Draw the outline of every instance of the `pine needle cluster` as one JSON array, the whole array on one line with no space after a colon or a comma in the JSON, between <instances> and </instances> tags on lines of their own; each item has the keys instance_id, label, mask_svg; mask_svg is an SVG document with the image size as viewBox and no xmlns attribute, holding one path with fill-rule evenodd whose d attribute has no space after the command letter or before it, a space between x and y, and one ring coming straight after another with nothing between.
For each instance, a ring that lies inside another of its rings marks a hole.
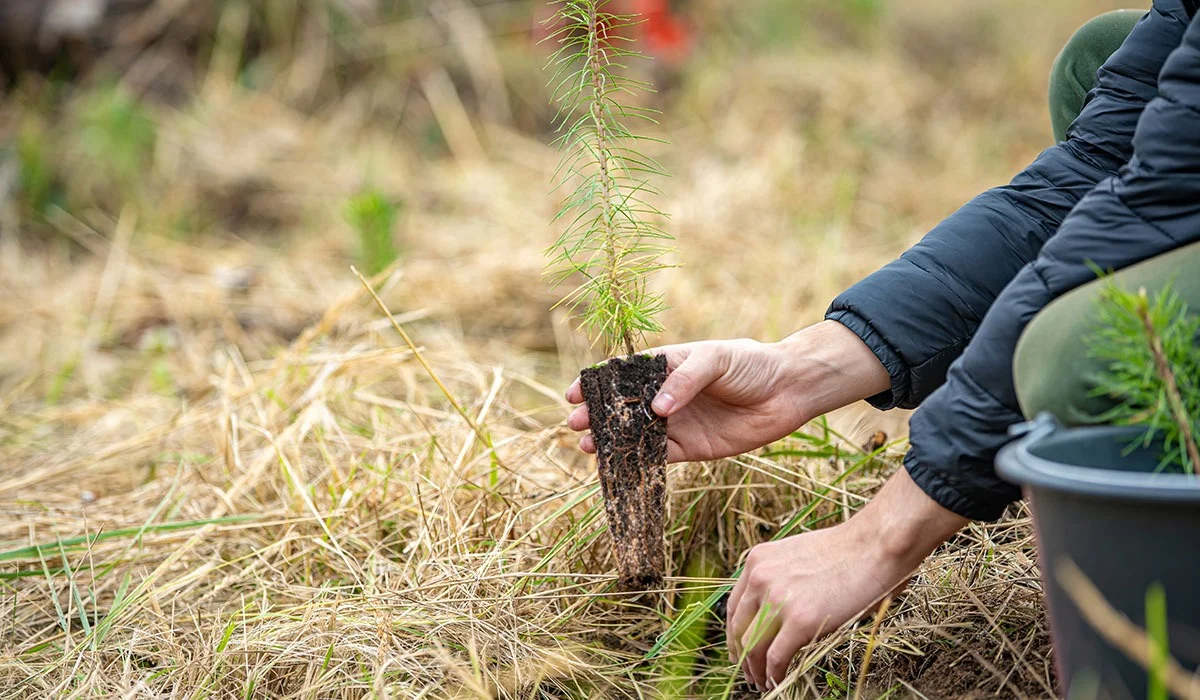
<instances>
[{"instance_id":1,"label":"pine needle cluster","mask_svg":"<svg viewBox=\"0 0 1200 700\"><path fill-rule=\"evenodd\" d=\"M1149 445L1161 438L1164 450L1161 467L1195 473L1200 465L1200 372L1200 317L1190 313L1187 305L1169 286L1150 297L1143 288L1135 293L1110 283L1102 292L1098 305L1100 327L1087 340L1091 355L1106 362L1108 368L1096 377L1095 395L1116 400L1116 406L1096 418L1105 423L1146 426L1142 444Z\"/></svg>"},{"instance_id":2,"label":"pine needle cluster","mask_svg":"<svg viewBox=\"0 0 1200 700\"><path fill-rule=\"evenodd\" d=\"M661 194L652 181L666 175L659 164L639 150L640 142L660 140L634 134L629 125L639 122L655 123L656 110L628 104L639 93L651 91L651 86L628 75L628 62L641 56L620 30L639 24L639 17L603 11L609 0L558 0L549 39L560 45L547 66L553 69L551 86L558 109L556 124L561 161L555 175L555 188L569 191L553 221L566 223L562 234L548 250L547 276L554 285L583 280L560 301L578 315L581 327L596 341L603 341L607 353L620 349L632 355L646 334L663 330L655 317L665 308L662 296L648 289L647 276L666 266L662 260L671 239L658 222L666 217L650 201Z\"/></svg>"}]
</instances>

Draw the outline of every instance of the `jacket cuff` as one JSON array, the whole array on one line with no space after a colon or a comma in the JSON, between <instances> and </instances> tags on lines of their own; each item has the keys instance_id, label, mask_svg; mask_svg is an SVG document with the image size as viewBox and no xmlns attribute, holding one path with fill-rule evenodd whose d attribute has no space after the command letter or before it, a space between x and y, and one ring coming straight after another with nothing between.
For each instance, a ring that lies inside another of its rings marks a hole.
<instances>
[{"instance_id":1,"label":"jacket cuff","mask_svg":"<svg viewBox=\"0 0 1200 700\"><path fill-rule=\"evenodd\" d=\"M980 521L995 521L1001 518L1009 504L1019 498L1019 492L1011 498L998 498L996 493L980 494L968 494L951 474L931 468L919 461L911 448L904 458L904 466L912 479L927 495L942 507L968 519Z\"/></svg>"},{"instance_id":2,"label":"jacket cuff","mask_svg":"<svg viewBox=\"0 0 1200 700\"><path fill-rule=\"evenodd\" d=\"M882 363L889 373L891 388L867 399L868 403L880 410L892 409L904 403L910 392L911 380L909 369L897 353L866 319L851 310L843 308L831 308L824 318L840 323L860 337Z\"/></svg>"},{"instance_id":3,"label":"jacket cuff","mask_svg":"<svg viewBox=\"0 0 1200 700\"><path fill-rule=\"evenodd\" d=\"M970 376L961 357L952 367L947 383L932 394L910 418L909 449L904 458L904 465L914 482L939 505L968 519L989 521L999 519L1009 504L1021 498L1021 489L999 477L994 468L995 455L1010 439L1006 429L1022 417L992 396Z\"/></svg>"}]
</instances>

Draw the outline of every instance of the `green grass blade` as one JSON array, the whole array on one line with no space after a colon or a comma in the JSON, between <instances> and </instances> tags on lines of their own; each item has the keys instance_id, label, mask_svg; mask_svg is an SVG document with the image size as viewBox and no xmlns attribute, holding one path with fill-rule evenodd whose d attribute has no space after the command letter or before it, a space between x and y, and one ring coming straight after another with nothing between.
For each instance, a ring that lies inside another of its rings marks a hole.
<instances>
[{"instance_id":1,"label":"green grass blade","mask_svg":"<svg viewBox=\"0 0 1200 700\"><path fill-rule=\"evenodd\" d=\"M1147 700L1167 700L1169 696L1166 683L1169 654L1168 626L1165 591L1161 583L1157 582L1149 586L1145 594L1145 606L1146 628L1149 645L1149 656Z\"/></svg>"},{"instance_id":2,"label":"green grass blade","mask_svg":"<svg viewBox=\"0 0 1200 700\"><path fill-rule=\"evenodd\" d=\"M62 539L0 551L0 562L37 558L43 557L46 552L63 551L72 551L86 548L96 542L139 535L145 533L155 533L189 529L214 524L219 525L251 521L261 517L256 515L236 515L219 518L185 521L118 529L105 532Z\"/></svg>"}]
</instances>

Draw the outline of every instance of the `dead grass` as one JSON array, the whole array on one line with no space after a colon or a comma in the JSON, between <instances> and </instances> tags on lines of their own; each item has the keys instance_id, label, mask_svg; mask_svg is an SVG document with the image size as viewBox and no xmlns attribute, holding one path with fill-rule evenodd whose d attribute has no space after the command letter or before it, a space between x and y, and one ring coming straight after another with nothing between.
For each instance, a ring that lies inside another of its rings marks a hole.
<instances>
[{"instance_id":1,"label":"dead grass","mask_svg":"<svg viewBox=\"0 0 1200 700\"><path fill-rule=\"evenodd\" d=\"M848 518L896 466L894 456L865 461L854 447L880 427L902 438L902 420L853 411L832 421L848 437L832 459L758 455L671 469L667 590L640 600L617 595L592 462L574 450L560 389L592 353L549 309L555 296L539 280L553 199L544 193L555 156L539 139L501 119L456 119L458 94L429 76L401 87L381 80L353 89L335 109L302 109L288 94L298 77L254 93L213 72L192 104L153 108L158 138L144 184L123 206L54 208L35 226L5 198L0 227L0 693L12 698L640 698L657 696L656 664L643 658L667 626L682 582L715 588L732 579L692 581L678 575L691 552L712 551L727 577L748 547L773 535L799 511L801 530ZM800 46L767 46L750 56L715 47L683 75L669 103L668 201L682 265L658 277L670 304L667 340L747 335L771 340L817 318L834 293L888 260L971 194L1004 180L1050 141L1042 94L1050 59L1075 25L1101 8L1085 2L948 4L913 0L899 5L856 42L810 34ZM1045 697L1053 679L1029 523L1019 510L998 524L973 526L929 560L873 633L869 620L810 647L777 697ZM400 260L374 282L437 376L495 448L490 451L372 304L348 269L356 241L341 217L345 200L368 184L401 203ZM437 159L378 116L407 99L440 124L448 151ZM693 693L740 697L714 620ZM12 100L0 107L0 127L12 134L28 109ZM181 234L174 222L181 213L200 215L201 230Z\"/></svg>"}]
</instances>

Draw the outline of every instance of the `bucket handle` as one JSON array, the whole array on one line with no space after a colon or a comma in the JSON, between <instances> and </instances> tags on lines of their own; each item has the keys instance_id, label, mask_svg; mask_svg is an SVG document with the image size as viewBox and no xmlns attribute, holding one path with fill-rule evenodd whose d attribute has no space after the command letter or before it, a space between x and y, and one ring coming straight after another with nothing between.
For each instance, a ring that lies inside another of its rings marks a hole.
<instances>
[{"instance_id":1,"label":"bucket handle","mask_svg":"<svg viewBox=\"0 0 1200 700\"><path fill-rule=\"evenodd\" d=\"M1035 441L1049 436L1063 429L1062 425L1053 414L1044 410L1031 420L1015 424L1009 427L1008 435L1014 438L1025 438L1031 441Z\"/></svg>"}]
</instances>

